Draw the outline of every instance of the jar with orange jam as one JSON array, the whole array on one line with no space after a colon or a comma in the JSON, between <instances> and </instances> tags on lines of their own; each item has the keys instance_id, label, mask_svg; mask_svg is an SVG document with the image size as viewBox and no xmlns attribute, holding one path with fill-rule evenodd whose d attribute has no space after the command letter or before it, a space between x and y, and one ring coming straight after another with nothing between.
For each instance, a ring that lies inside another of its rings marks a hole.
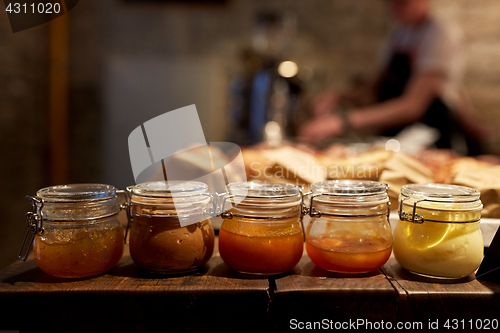
<instances>
[{"instance_id":1,"label":"jar with orange jam","mask_svg":"<svg viewBox=\"0 0 500 333\"><path fill-rule=\"evenodd\" d=\"M131 218L130 237L130 254L136 265L153 273L166 274L182 274L196 271L210 259L213 253L214 243L214 233L209 216L214 216L217 209L216 200L214 196L208 192L208 186L204 183L193 181L184 182L176 181L157 181L138 184L127 188L130 198L130 214Z\"/></svg>"},{"instance_id":2,"label":"jar with orange jam","mask_svg":"<svg viewBox=\"0 0 500 333\"><path fill-rule=\"evenodd\" d=\"M276 184L253 182L246 183L232 183L228 185L228 194L224 199L222 209L231 204L231 208L222 213L223 222L219 234L219 249L221 258L231 268L243 274L264 275L273 275L283 273L292 269L300 260L303 252L304 240L301 217L302 187L289 184Z\"/></svg>"},{"instance_id":3,"label":"jar with orange jam","mask_svg":"<svg viewBox=\"0 0 500 333\"><path fill-rule=\"evenodd\" d=\"M123 206L120 202L117 191L113 186L100 184L74 184L70 185L47 187L38 191L36 197L29 197L32 201L32 210L26 214L28 224L28 228L24 242L19 255L20 260L25 261L28 254L29 248L33 243L35 262L45 272L56 277L69 278L80 278L100 274L114 267L122 257L124 242L123 230L118 219L118 213ZM23 251L27 245L28 251Z\"/></svg>"},{"instance_id":4,"label":"jar with orange jam","mask_svg":"<svg viewBox=\"0 0 500 333\"><path fill-rule=\"evenodd\" d=\"M400 198L399 220L394 231L394 256L401 266L412 273L429 277L449 279L457 279L467 276L475 271L480 265L482 261L484 248L483 239L479 225L481 217L482 204L480 200L480 194L477 190L463 186L439 184L410 184L402 187Z\"/></svg>"},{"instance_id":5,"label":"jar with orange jam","mask_svg":"<svg viewBox=\"0 0 500 333\"><path fill-rule=\"evenodd\" d=\"M340 180L313 183L311 187L312 192L306 194L311 220L306 232L306 250L311 260L322 269L333 272L354 274L370 272L376 270L385 264L391 255L392 245L392 233L388 219L390 210L386 184L373 181Z\"/></svg>"}]
</instances>

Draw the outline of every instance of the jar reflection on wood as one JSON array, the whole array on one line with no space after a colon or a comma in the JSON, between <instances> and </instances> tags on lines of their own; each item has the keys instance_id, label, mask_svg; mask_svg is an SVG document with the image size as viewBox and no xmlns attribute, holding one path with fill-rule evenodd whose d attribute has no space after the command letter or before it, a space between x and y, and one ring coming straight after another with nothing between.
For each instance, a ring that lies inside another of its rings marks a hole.
<instances>
[{"instance_id":1,"label":"jar reflection on wood","mask_svg":"<svg viewBox=\"0 0 500 333\"><path fill-rule=\"evenodd\" d=\"M372 181L337 180L313 183L311 187L312 191L305 196L311 220L306 232L306 249L310 258L317 266L328 271L344 273L363 273L376 270L386 263L390 256L392 247L392 235L390 225L388 221L389 213L389 202L387 192L387 185Z\"/></svg>"},{"instance_id":2,"label":"jar reflection on wood","mask_svg":"<svg viewBox=\"0 0 500 333\"><path fill-rule=\"evenodd\" d=\"M301 206L302 192L300 186L285 184L274 184L254 182L246 183L232 183L228 185L229 195L224 198L223 209L230 205L233 206L222 214L223 220L219 234L219 249L221 258L231 268L241 273L247 274L270 275L283 273L293 268L299 261L303 252L303 231L301 221Z\"/></svg>"},{"instance_id":3,"label":"jar reflection on wood","mask_svg":"<svg viewBox=\"0 0 500 333\"><path fill-rule=\"evenodd\" d=\"M127 188L130 196L130 210L132 221L130 231L130 253L133 260L138 266L154 273L173 274L192 272L205 264L212 256L214 244L214 232L210 221L205 215L214 209L215 198L208 193L207 185L200 182L169 182L160 181L139 184Z\"/></svg>"},{"instance_id":4,"label":"jar reflection on wood","mask_svg":"<svg viewBox=\"0 0 500 333\"><path fill-rule=\"evenodd\" d=\"M471 188L453 185L435 184L412 184L403 186L399 199L400 203L399 211L400 219L394 231L394 255L398 262L409 271L421 275L442 278L459 278L467 276L476 270L482 262L484 248L483 239L479 226L481 215L482 205L479 192Z\"/></svg>"},{"instance_id":5,"label":"jar reflection on wood","mask_svg":"<svg viewBox=\"0 0 500 333\"><path fill-rule=\"evenodd\" d=\"M34 254L36 263L43 271L56 277L71 278L78 278L90 276L102 273L114 267L122 256L124 240L123 232L118 219L118 214L121 208L116 189L112 186L99 184L75 184L49 187L39 190L36 197L31 197L33 207L32 211L27 213L28 229L20 255L20 259L24 261L27 256L22 254L27 241L31 232L34 238Z\"/></svg>"}]
</instances>

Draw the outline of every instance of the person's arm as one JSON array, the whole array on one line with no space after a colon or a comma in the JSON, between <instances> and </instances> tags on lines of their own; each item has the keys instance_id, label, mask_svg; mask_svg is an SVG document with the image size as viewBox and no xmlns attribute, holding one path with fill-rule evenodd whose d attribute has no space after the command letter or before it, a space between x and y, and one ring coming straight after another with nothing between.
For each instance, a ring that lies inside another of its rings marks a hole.
<instances>
[{"instance_id":1,"label":"person's arm","mask_svg":"<svg viewBox=\"0 0 500 333\"><path fill-rule=\"evenodd\" d=\"M416 75L410 81L406 90L401 96L372 106L358 109L353 109L348 115L348 121L351 128L356 130L370 128L385 129L405 125L417 121L422 118L432 101L439 95L444 83L443 75L437 72L424 72Z\"/></svg>"},{"instance_id":2,"label":"person's arm","mask_svg":"<svg viewBox=\"0 0 500 333\"><path fill-rule=\"evenodd\" d=\"M406 90L402 96L368 107L360 108L351 110L347 115L347 119L343 119L338 115L326 115L315 118L304 126L300 132L300 136L307 141L320 141L329 137L341 135L347 128L358 130L370 128L384 129L408 124L417 121L423 117L428 107L435 97L439 95L444 83L443 75L438 72L432 72L430 71L417 74L411 79Z\"/></svg>"}]
</instances>

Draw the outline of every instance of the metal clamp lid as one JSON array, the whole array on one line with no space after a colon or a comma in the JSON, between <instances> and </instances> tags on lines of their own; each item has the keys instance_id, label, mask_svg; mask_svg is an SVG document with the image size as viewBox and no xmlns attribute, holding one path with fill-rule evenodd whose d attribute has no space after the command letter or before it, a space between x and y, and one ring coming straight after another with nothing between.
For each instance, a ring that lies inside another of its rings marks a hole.
<instances>
[{"instance_id":1,"label":"metal clamp lid","mask_svg":"<svg viewBox=\"0 0 500 333\"><path fill-rule=\"evenodd\" d=\"M26 196L26 198L30 199L32 206L31 210L25 214L27 225L27 230L20 250L18 255L18 259L24 262L27 258L36 235L40 236L44 233L42 212L41 211L44 204L43 199L36 197L30 196ZM29 242L26 241L30 238Z\"/></svg>"},{"instance_id":2,"label":"metal clamp lid","mask_svg":"<svg viewBox=\"0 0 500 333\"><path fill-rule=\"evenodd\" d=\"M126 191L121 190L117 192L121 192L125 193L127 200L123 206L126 210L127 216L127 223L124 240L125 244L127 243L127 239L128 233L132 223L134 222L134 217L151 218L174 219L172 218L178 219L183 217L178 215L160 216L153 216L140 214L132 212L132 194L134 194L132 185L126 188ZM219 215L218 204L218 193L212 193L208 192L206 193L200 193L197 195L210 197L212 203L212 207L208 209L204 209L202 215L206 218L208 218ZM150 197L161 198L165 198L162 196L148 196Z\"/></svg>"},{"instance_id":3,"label":"metal clamp lid","mask_svg":"<svg viewBox=\"0 0 500 333\"><path fill-rule=\"evenodd\" d=\"M314 199L321 196L336 197L354 197L363 196L367 197L376 195L380 193L334 193L322 192L318 193L308 192L304 194L304 198L307 196L311 196L308 208L305 204L303 207L303 214L309 214L310 217L318 218L323 216L338 217L373 217L383 215L387 215L387 218L389 218L391 204L387 197L382 202L387 203L387 212L380 212L372 214L337 214L325 213L317 210L313 207ZM378 184L383 185L386 187L385 194L390 186L388 184Z\"/></svg>"},{"instance_id":4,"label":"metal clamp lid","mask_svg":"<svg viewBox=\"0 0 500 333\"><path fill-rule=\"evenodd\" d=\"M440 200L422 199L414 201L413 204L412 214L407 214L403 209L403 205L404 201L411 198L402 194L401 196L404 197L400 200L399 211L399 218L401 221L405 221L418 224L421 224L425 222L448 223L472 223L479 222L481 218L477 219L464 221L445 221L425 218L422 216L416 213L417 208L425 209L425 207L418 207L417 205L422 202L426 202L449 203L469 203L472 201L446 201Z\"/></svg>"},{"instance_id":5,"label":"metal clamp lid","mask_svg":"<svg viewBox=\"0 0 500 333\"><path fill-rule=\"evenodd\" d=\"M226 195L226 193L221 195L225 196L222 201L222 204L217 215L225 219L231 219L234 217L246 218L254 220L277 220L289 218L297 216L302 216L304 213L303 197L304 199L303 188L301 185L296 185L296 189L298 190L297 195L300 195L300 212L286 215L273 216L275 215L265 216L258 216L252 215L252 216L241 214L235 214L229 210L224 210L228 199L231 199L236 197L247 198L245 197L254 198L260 198L269 199L283 197L282 195L274 196L276 195L270 195L264 196L262 195L258 196L254 196L234 194Z\"/></svg>"},{"instance_id":6,"label":"metal clamp lid","mask_svg":"<svg viewBox=\"0 0 500 333\"><path fill-rule=\"evenodd\" d=\"M390 201L386 201L387 207L387 212L382 212L371 214L337 214L325 213L315 209L313 205L314 198L321 196L337 196L336 194L326 193L320 193L312 194L312 192L304 193L304 197L310 195L311 195L310 203L308 209L305 205L303 213L307 214L311 217L315 218L319 218L323 216L336 217L354 217L352 218L361 217L372 217L386 215L388 219L390 215L390 209L391 205Z\"/></svg>"},{"instance_id":7,"label":"metal clamp lid","mask_svg":"<svg viewBox=\"0 0 500 333\"><path fill-rule=\"evenodd\" d=\"M31 249L35 236L42 236L45 231L43 224L44 221L55 222L70 222L91 221L96 219L97 217L92 217L81 218L75 221L69 221L60 219L56 220L44 217L42 210L46 202L45 200L38 196L27 196L25 197L30 200L32 205L31 210L26 213L25 216L27 224L27 230L24 237L21 248L18 255L18 260L25 262ZM106 218L117 214L119 212L111 212L109 213L98 217L99 218ZM119 210L126 209L128 215L128 202L119 205ZM116 190L116 194L126 194L125 191ZM65 201L73 203L82 201ZM46 204L49 204L54 201L49 200Z\"/></svg>"}]
</instances>

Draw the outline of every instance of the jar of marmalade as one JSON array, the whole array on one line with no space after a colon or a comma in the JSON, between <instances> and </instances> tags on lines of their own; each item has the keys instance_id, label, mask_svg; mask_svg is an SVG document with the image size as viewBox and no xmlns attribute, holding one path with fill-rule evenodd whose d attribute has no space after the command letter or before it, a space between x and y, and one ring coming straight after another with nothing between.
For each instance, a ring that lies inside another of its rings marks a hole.
<instances>
[{"instance_id":1,"label":"jar of marmalade","mask_svg":"<svg viewBox=\"0 0 500 333\"><path fill-rule=\"evenodd\" d=\"M208 186L204 183L192 181L186 182L175 182L156 181L136 185L127 188L130 198L130 215L131 219L130 236L130 254L134 262L140 267L154 273L171 274L181 274L195 271L206 263L212 256L214 244L214 233L210 219L206 216L215 215L216 205L215 199L208 191Z\"/></svg>"},{"instance_id":2,"label":"jar of marmalade","mask_svg":"<svg viewBox=\"0 0 500 333\"><path fill-rule=\"evenodd\" d=\"M35 260L38 266L45 272L56 277L71 278L80 278L100 274L114 267L122 257L124 240L123 231L118 219L118 213L124 206L120 204L116 189L112 186L99 184L73 184L69 185L47 187L38 191L36 197L29 197L32 201L32 210L26 214L28 225L28 229L19 256L20 260L25 261L30 247L33 242ZM23 252L28 245L28 251Z\"/></svg>"},{"instance_id":3,"label":"jar of marmalade","mask_svg":"<svg viewBox=\"0 0 500 333\"><path fill-rule=\"evenodd\" d=\"M363 273L376 270L386 263L390 256L392 248L392 234L388 220L390 209L387 191L388 185L373 181L337 180L318 182L311 185L312 192L307 194L309 208L307 209L311 217L311 221L306 232L306 250L311 260L322 269L329 271L343 273Z\"/></svg>"},{"instance_id":4,"label":"jar of marmalade","mask_svg":"<svg viewBox=\"0 0 500 333\"><path fill-rule=\"evenodd\" d=\"M462 186L438 184L412 184L403 186L400 194L399 220L394 232L394 255L401 266L413 273L430 277L455 279L467 276L476 270L482 262L484 248L482 235L479 226L481 216L482 204L480 200L480 194L477 190Z\"/></svg>"},{"instance_id":5,"label":"jar of marmalade","mask_svg":"<svg viewBox=\"0 0 500 333\"><path fill-rule=\"evenodd\" d=\"M223 221L219 234L219 249L221 258L231 268L241 273L247 274L266 275L280 274L293 268L300 261L303 251L303 243L304 239L301 218L302 187L288 184L274 184L254 182L246 183L232 183L228 185L228 194L224 199L222 207L224 210L230 203L232 207L221 214Z\"/></svg>"}]
</instances>

